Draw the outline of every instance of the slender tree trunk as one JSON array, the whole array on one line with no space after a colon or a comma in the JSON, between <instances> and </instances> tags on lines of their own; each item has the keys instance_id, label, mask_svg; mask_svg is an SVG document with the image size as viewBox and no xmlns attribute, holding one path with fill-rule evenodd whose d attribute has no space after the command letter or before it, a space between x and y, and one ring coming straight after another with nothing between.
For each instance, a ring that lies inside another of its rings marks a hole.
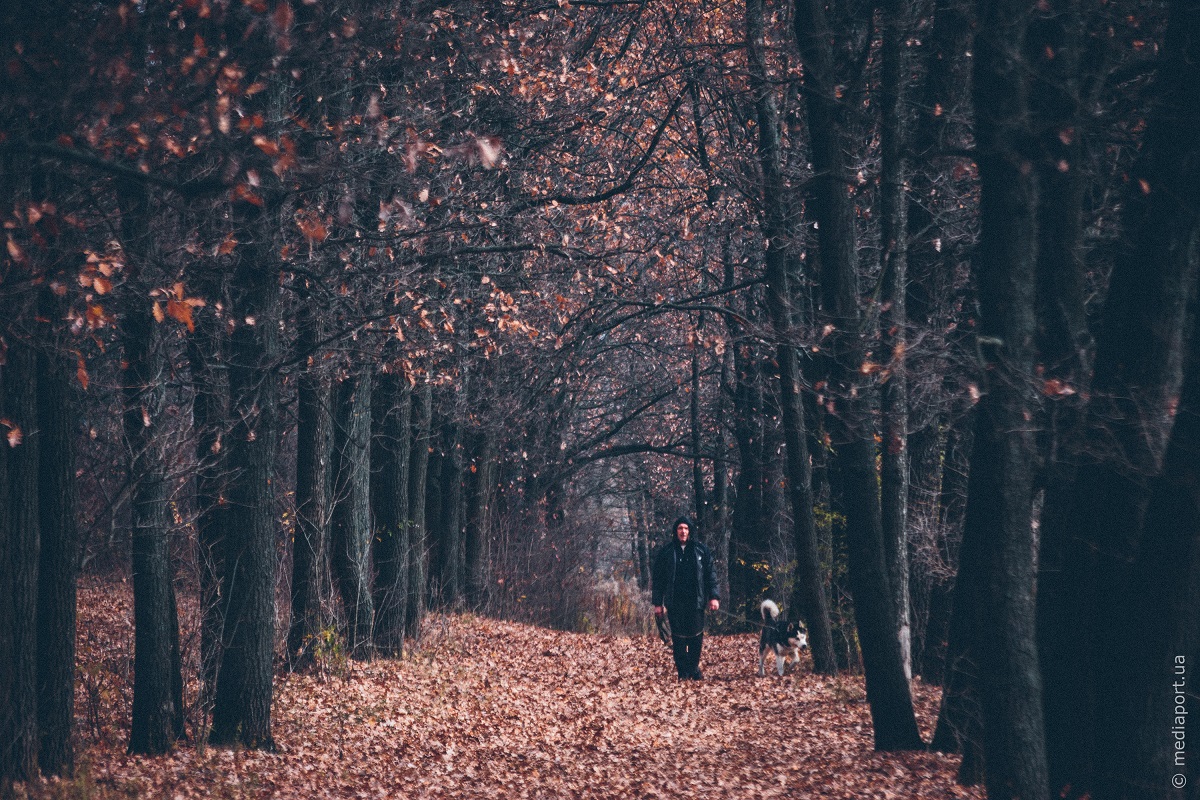
<instances>
[{"instance_id":1,"label":"slender tree trunk","mask_svg":"<svg viewBox=\"0 0 1200 800\"><path fill-rule=\"evenodd\" d=\"M196 322L196 330L187 343L193 390L193 428L195 432L197 468L195 478L196 521L201 613L200 673L201 683L201 707L205 715L211 714L221 653L224 606L220 589L228 512L227 488L226 427L229 422L229 384L226 370L218 365L224 363L223 335L218 321L212 315L201 315ZM207 286L207 297L221 298L220 286Z\"/></svg>"},{"instance_id":2,"label":"slender tree trunk","mask_svg":"<svg viewBox=\"0 0 1200 800\"><path fill-rule=\"evenodd\" d=\"M883 342L890 351L889 376L882 388L881 406L883 426L882 433L881 511L886 555L899 624L898 635L906 678L911 679L913 672L908 550L908 495L909 491L908 398L906 355L908 322L906 312L907 274L907 171L904 159L907 137L904 87L911 78L907 43L910 25L907 4L901 0L889 0L884 9L882 54L881 133L882 166L881 189L883 256L885 311L883 318Z\"/></svg>"},{"instance_id":3,"label":"slender tree trunk","mask_svg":"<svg viewBox=\"0 0 1200 800\"><path fill-rule=\"evenodd\" d=\"M787 221L785 188L781 172L778 114L767 76L764 52L764 14L762 0L749 0L746 8L747 42L752 88L755 95L759 134L758 151L763 178L763 231L766 238L767 305L777 343L776 356L779 366L779 386L786 456L786 482L792 509L794 546L796 562L792 603L807 623L814 671L819 674L833 674L836 670L828 608L824 589L824 576L818 556L812 496L812 479L801 393L801 377L796 352L791 343L793 320L789 268L793 261L789 256L791 234Z\"/></svg>"},{"instance_id":4,"label":"slender tree trunk","mask_svg":"<svg viewBox=\"0 0 1200 800\"><path fill-rule=\"evenodd\" d=\"M833 325L831 382L844 392L831 419L837 471L843 483L850 576L877 750L914 749L924 747L917 727L898 634L898 611L890 582L882 525L871 414L857 382L857 368L865 359L858 302L857 253L853 222L845 188L843 110L836 95L830 34L822 6L817 0L797 0L794 23L806 72L804 89L815 174L813 204L819 230L824 308Z\"/></svg>"},{"instance_id":5,"label":"slender tree trunk","mask_svg":"<svg viewBox=\"0 0 1200 800\"><path fill-rule=\"evenodd\" d=\"M124 320L124 433L130 452L129 472L134 486L131 500L135 626L133 715L129 746L130 753L157 755L172 750L175 739L182 734L182 696L175 696L175 688L181 685L181 665L178 652L178 629L169 541L171 526L164 448L167 362L161 326L153 318L148 302L137 296ZM119 188L124 246L128 254L131 285L141 288L153 279L148 270L153 258L149 192L144 185L128 183Z\"/></svg>"},{"instance_id":6,"label":"slender tree trunk","mask_svg":"<svg viewBox=\"0 0 1200 800\"><path fill-rule=\"evenodd\" d=\"M371 587L370 545L372 536L369 489L370 485L371 394L373 381L370 367L357 365L338 387L335 411L335 480L331 543L332 562L346 617L348 650L356 658L371 658L373 649L374 608Z\"/></svg>"},{"instance_id":7,"label":"slender tree trunk","mask_svg":"<svg viewBox=\"0 0 1200 800\"><path fill-rule=\"evenodd\" d=\"M938 550L938 507L945 440L943 427L940 420L910 435L908 496L909 522L908 549L910 569L910 611L912 622L913 659L914 671L927 680L924 670L924 659L933 589L941 574Z\"/></svg>"},{"instance_id":8,"label":"slender tree trunk","mask_svg":"<svg viewBox=\"0 0 1200 800\"><path fill-rule=\"evenodd\" d=\"M402 656L406 613L409 600L408 585L410 569L411 545L410 497L409 492L412 439L410 434L414 390L404 374L393 372L380 375L375 392L375 436L372 446L372 460L380 466L373 470L372 501L375 511L375 540L376 596L375 639L377 648L384 656Z\"/></svg>"},{"instance_id":9,"label":"slender tree trunk","mask_svg":"<svg viewBox=\"0 0 1200 800\"><path fill-rule=\"evenodd\" d=\"M415 641L419 640L426 606L428 541L426 514L426 488L428 474L432 416L432 385L425 379L415 392L414 407L412 458L409 489L411 508L411 546L409 564L408 600L405 621L407 637Z\"/></svg>"},{"instance_id":10,"label":"slender tree trunk","mask_svg":"<svg viewBox=\"0 0 1200 800\"><path fill-rule=\"evenodd\" d=\"M293 669L303 669L311 662L313 641L328 624L322 605L322 592L327 582L327 559L332 501L333 431L333 394L331 376L321 366L315 349L322 337L320 311L312 307L312 296L303 296L297 350L308 355L308 365L299 376L297 384L297 471L295 532L292 561L291 618L288 635L288 656Z\"/></svg>"},{"instance_id":11,"label":"slender tree trunk","mask_svg":"<svg viewBox=\"0 0 1200 800\"><path fill-rule=\"evenodd\" d=\"M472 488L467 516L465 551L467 583L467 601L473 610L482 610L488 606L491 583L491 541L497 473L497 452L495 436L490 430L476 434L472 460Z\"/></svg>"},{"instance_id":12,"label":"slender tree trunk","mask_svg":"<svg viewBox=\"0 0 1200 800\"><path fill-rule=\"evenodd\" d=\"M691 447L693 504L699 529L709 535L709 503L705 485L702 452L702 434L700 412L701 398L699 330L703 322L698 322L691 347L690 368L689 420Z\"/></svg>"},{"instance_id":13,"label":"slender tree trunk","mask_svg":"<svg viewBox=\"0 0 1200 800\"><path fill-rule=\"evenodd\" d=\"M440 462L440 506L438 518L438 547L442 601L450 609L459 610L463 607L465 598L464 551L463 532L463 509L464 447L462 426L457 422L448 420L442 424L442 434L445 450Z\"/></svg>"}]
</instances>

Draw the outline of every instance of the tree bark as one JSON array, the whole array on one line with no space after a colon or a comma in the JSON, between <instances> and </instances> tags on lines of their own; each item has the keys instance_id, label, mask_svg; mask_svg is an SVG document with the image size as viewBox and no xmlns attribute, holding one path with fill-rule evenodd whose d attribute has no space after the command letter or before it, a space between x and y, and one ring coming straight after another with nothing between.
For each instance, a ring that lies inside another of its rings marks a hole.
<instances>
[{"instance_id":1,"label":"tree bark","mask_svg":"<svg viewBox=\"0 0 1200 800\"><path fill-rule=\"evenodd\" d=\"M426 489L428 474L432 418L432 385L426 378L415 392L412 455L409 490L411 509L411 547L409 563L408 599L405 622L407 637L415 641L419 641L426 605L428 543L426 513Z\"/></svg>"},{"instance_id":2,"label":"tree bark","mask_svg":"<svg viewBox=\"0 0 1200 800\"><path fill-rule=\"evenodd\" d=\"M178 649L178 626L169 543L171 524L164 450L167 360L162 332L143 296L136 296L124 320L124 433L130 452L129 472L133 486L131 503L135 626L134 665L134 691L129 753L155 755L169 752L182 732L182 692L181 666ZM123 246L128 256L130 283L140 291L155 278L148 272L154 259L149 192L144 185L126 183L118 188L122 217Z\"/></svg>"},{"instance_id":3,"label":"tree bark","mask_svg":"<svg viewBox=\"0 0 1200 800\"><path fill-rule=\"evenodd\" d=\"M333 394L331 376L320 366L319 354L314 351L322 337L320 311L310 305L315 301L306 294L300 300L305 304L300 313L300 330L296 346L300 354L307 354L308 362L297 381L297 471L295 531L292 560L291 619L288 635L289 661L293 669L303 669L312 661L314 641L328 624L322 605L322 593L327 583L328 567L327 561L332 500L333 426Z\"/></svg>"},{"instance_id":4,"label":"tree bark","mask_svg":"<svg viewBox=\"0 0 1200 800\"><path fill-rule=\"evenodd\" d=\"M462 426L457 421L447 420L440 426L444 450L440 460L439 490L440 505L437 520L437 552L442 603L449 609L461 610L465 600L464 548L463 535L463 505L464 451Z\"/></svg>"},{"instance_id":5,"label":"tree bark","mask_svg":"<svg viewBox=\"0 0 1200 800\"><path fill-rule=\"evenodd\" d=\"M52 351L39 355L38 428L42 438L39 462L39 516L41 540L38 574L37 640L38 644L38 761L44 775L70 776L74 768L72 737L74 713L76 608L79 539L77 525L77 496L75 470L75 447L78 404L73 375L56 342ZM50 291L42 292L43 314L48 320L64 317Z\"/></svg>"},{"instance_id":6,"label":"tree bark","mask_svg":"<svg viewBox=\"0 0 1200 800\"><path fill-rule=\"evenodd\" d=\"M229 422L229 388L227 371L219 365L225 361L221 323L212 315L204 314L196 319L196 331L188 338L187 347L193 394L192 410L196 460L195 489L198 577L201 611L200 672L200 706L205 717L211 713L220 659L224 610L220 586L228 504L226 485L228 475L226 454L227 426ZM214 305L222 296L221 280L206 280L202 277L195 288ZM220 271L213 265L202 276L222 275Z\"/></svg>"},{"instance_id":7,"label":"tree bark","mask_svg":"<svg viewBox=\"0 0 1200 800\"><path fill-rule=\"evenodd\" d=\"M240 744L249 748L273 750L275 746L271 732L272 673L275 626L275 546L276 530L274 468L278 436L276 413L279 391L276 364L279 357L278 294L278 267L271 250L270 213L242 201L234 206L234 218L239 227L253 226L255 244L242 248L233 278L231 318L236 321L229 339L230 424L228 463L231 472L228 484L229 509L223 559L222 592L226 603L221 664L218 674L210 742L217 745ZM274 212L279 207L270 201L266 205Z\"/></svg>"},{"instance_id":8,"label":"tree bark","mask_svg":"<svg viewBox=\"0 0 1200 800\"><path fill-rule=\"evenodd\" d=\"M1035 636L1035 544L1032 526L1033 478L1037 461L1037 447L1030 423L1039 410L1035 375L1038 176L1029 158L1028 102L1022 49L1031 6L1023 0L998 0L981 6L974 79L982 232L977 264L981 326L979 342L987 382L978 417L969 484L961 587L976 584L975 603L956 603L955 613L973 621L970 649L977 655L988 796L996 798L1044 798L1048 796L1040 675ZM977 548L978 559L967 562L967 545Z\"/></svg>"},{"instance_id":9,"label":"tree bark","mask_svg":"<svg viewBox=\"0 0 1200 800\"><path fill-rule=\"evenodd\" d=\"M1111 657L1116 662L1111 681L1099 686L1097 772L1091 783L1099 800L1126 798L1169 798L1179 796L1179 775L1191 786L1200 778L1200 769L1177 748L1200 734L1200 725L1195 718L1195 667L1200 661L1200 499L1195 490L1200 484L1200 342L1193 325L1187 371L1161 474L1152 483L1138 556L1131 570L1122 617L1114 622L1123 647ZM1193 259L1200 257L1193 244Z\"/></svg>"},{"instance_id":10,"label":"tree bark","mask_svg":"<svg viewBox=\"0 0 1200 800\"><path fill-rule=\"evenodd\" d=\"M1083 454L1068 501L1070 510L1047 519L1042 531L1043 548L1051 559L1040 575L1039 606L1051 785L1055 793L1066 786L1079 795L1100 790L1109 768L1101 717L1120 680L1117 661L1109 657L1112 620L1122 618L1131 599L1124 592L1140 548L1144 515L1152 481L1159 472L1181 380L1187 300L1195 285L1197 220L1200 216L1200 147L1194 134L1200 125L1200 102L1193 88L1200 79L1200 5L1194 0L1180 0L1170 5L1167 34L1153 88L1153 102L1141 156L1132 173L1123 209L1124 232L1113 269L1098 342Z\"/></svg>"},{"instance_id":11,"label":"tree bark","mask_svg":"<svg viewBox=\"0 0 1200 800\"><path fill-rule=\"evenodd\" d=\"M3 391L3 412L8 426L3 432L9 440L0 444L6 451L7 493L4 512L7 525L3 587L7 592L0 607L5 612L0 667L0 695L7 701L0 713L0 784L31 780L38 775L37 642L38 567L40 551L38 488L41 436L38 430L37 407L37 356L27 342L14 339L7 340L6 364L0 365L0 387ZM32 319L33 303L20 297L12 306L26 305L19 318ZM22 437L14 442L14 430Z\"/></svg>"},{"instance_id":12,"label":"tree bark","mask_svg":"<svg viewBox=\"0 0 1200 800\"><path fill-rule=\"evenodd\" d=\"M883 342L890 355L887 380L883 383L881 397L882 427L881 514L886 555L899 624L897 633L906 677L912 679L913 669L908 550L908 501L909 485L907 341L906 295L907 291L907 171L904 155L907 144L907 132L904 87L911 78L907 42L911 25L904 0L889 0L883 9L881 111L881 196L884 286Z\"/></svg>"},{"instance_id":13,"label":"tree bark","mask_svg":"<svg viewBox=\"0 0 1200 800\"><path fill-rule=\"evenodd\" d=\"M375 642L380 654L396 657L402 656L407 611L412 529L409 490L412 443L411 428L413 389L405 375L395 372L380 374L375 392L375 436L372 446L372 461L379 464L373 471L372 500L375 511L375 548L376 586Z\"/></svg>"},{"instance_id":14,"label":"tree bark","mask_svg":"<svg viewBox=\"0 0 1200 800\"><path fill-rule=\"evenodd\" d=\"M497 447L494 433L486 430L475 434L471 470L472 478L465 539L465 557L467 582L466 595L471 610L482 611L488 606L491 586L491 540L497 477Z\"/></svg>"},{"instance_id":15,"label":"tree bark","mask_svg":"<svg viewBox=\"0 0 1200 800\"><path fill-rule=\"evenodd\" d=\"M807 623L814 670L817 674L833 674L836 669L828 607L824 590L824 577L818 555L812 493L812 478L801 392L801 376L796 351L791 341L795 319L792 311L790 265L798 262L788 257L791 243L784 182L781 171L778 112L767 78L767 67L764 52L764 13L762 0L749 0L746 9L746 42L759 131L758 154L762 173L763 231L766 240L767 305L776 342L776 356L779 366L779 388L786 456L786 483L792 510L794 548L796 562L792 603Z\"/></svg>"},{"instance_id":16,"label":"tree bark","mask_svg":"<svg viewBox=\"0 0 1200 800\"><path fill-rule=\"evenodd\" d=\"M877 750L922 749L898 635L898 611L890 583L882 525L871 415L857 377L865 356L858 305L857 253L854 227L846 191L844 112L836 95L830 32L822 5L816 0L797 0L794 24L805 68L804 96L807 110L814 178L813 206L819 229L823 307L833 325L830 379L844 394L837 399L837 413L830 415L837 472L843 483L850 576Z\"/></svg>"},{"instance_id":17,"label":"tree bark","mask_svg":"<svg viewBox=\"0 0 1200 800\"><path fill-rule=\"evenodd\" d=\"M356 365L338 387L335 410L334 456L335 460L334 498L331 540L332 562L346 617L348 651L356 658L370 659L373 649L374 607L371 588L370 546L372 535L370 512L370 461L372 373L368 366Z\"/></svg>"}]
</instances>

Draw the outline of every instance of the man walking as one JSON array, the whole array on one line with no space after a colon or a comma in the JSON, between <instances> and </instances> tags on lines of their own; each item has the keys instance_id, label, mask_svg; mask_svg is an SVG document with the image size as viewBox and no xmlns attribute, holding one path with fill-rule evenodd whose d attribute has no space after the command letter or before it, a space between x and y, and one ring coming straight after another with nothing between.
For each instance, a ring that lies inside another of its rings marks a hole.
<instances>
[{"instance_id":1,"label":"man walking","mask_svg":"<svg viewBox=\"0 0 1200 800\"><path fill-rule=\"evenodd\" d=\"M692 521L684 515L675 522L672 540L660 549L655 559L652 574L652 599L655 616L667 615L671 627L673 656L680 680L700 680L702 676L699 666L703 637L705 609L716 612L719 608L719 596L713 570L712 557L707 547L694 538Z\"/></svg>"}]
</instances>

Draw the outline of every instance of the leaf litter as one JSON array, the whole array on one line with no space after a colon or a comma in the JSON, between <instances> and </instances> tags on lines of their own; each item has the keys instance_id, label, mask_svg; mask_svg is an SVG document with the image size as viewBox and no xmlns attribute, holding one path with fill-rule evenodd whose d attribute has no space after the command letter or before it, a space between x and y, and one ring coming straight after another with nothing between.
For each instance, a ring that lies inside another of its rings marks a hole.
<instances>
[{"instance_id":1,"label":"leaf litter","mask_svg":"<svg viewBox=\"0 0 1200 800\"><path fill-rule=\"evenodd\" d=\"M397 659L344 663L331 673L277 676L272 721L277 753L181 745L168 757L127 756L129 698L104 703L110 735L87 737L81 760L99 794L163 798L656 798L678 797L983 798L982 790L955 784L958 757L931 753L874 753L862 676L814 677L807 660L784 676L757 677L757 641L753 635L705 637L702 682L677 682L669 652L657 638L575 634L469 615L431 615L421 645ZM84 664L113 662L97 649L112 648L132 658L129 587L108 585L80 590L80 661ZM916 681L913 686L920 724L927 741L936 720L939 690Z\"/></svg>"}]
</instances>

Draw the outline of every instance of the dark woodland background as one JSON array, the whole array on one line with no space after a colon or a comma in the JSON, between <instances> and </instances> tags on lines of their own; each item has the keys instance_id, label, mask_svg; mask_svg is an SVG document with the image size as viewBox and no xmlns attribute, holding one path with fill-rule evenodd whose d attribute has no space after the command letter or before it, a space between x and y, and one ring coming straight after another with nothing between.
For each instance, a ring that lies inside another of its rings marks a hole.
<instances>
[{"instance_id":1,"label":"dark woodland background","mask_svg":"<svg viewBox=\"0 0 1200 800\"><path fill-rule=\"evenodd\" d=\"M768 595L807 621L814 672L864 671L877 748L962 751L962 781L986 783L989 797L1179 797L1172 775L1200 781L1197 756L1180 768L1172 728L1200 731L1176 718L1172 682L1200 661L1200 354L1195 333L1200 177L1200 1L961 0L448 2L205 0L48 3L4 5L0 91L0 434L0 786L71 770L76 586L81 575L131 575L136 603L131 752L162 753L183 737L271 749L272 677L338 647L358 659L401 655L428 609L466 610L571 630L645 632L648 561L678 513L691 513L716 556L726 612L710 620L717 630L745 630ZM945 687L938 731L928 746L917 732L909 685L914 676ZM204 621L200 652L181 656L178 595L198 598ZM195 705L182 700L185 673L204 686Z\"/></svg>"}]
</instances>

